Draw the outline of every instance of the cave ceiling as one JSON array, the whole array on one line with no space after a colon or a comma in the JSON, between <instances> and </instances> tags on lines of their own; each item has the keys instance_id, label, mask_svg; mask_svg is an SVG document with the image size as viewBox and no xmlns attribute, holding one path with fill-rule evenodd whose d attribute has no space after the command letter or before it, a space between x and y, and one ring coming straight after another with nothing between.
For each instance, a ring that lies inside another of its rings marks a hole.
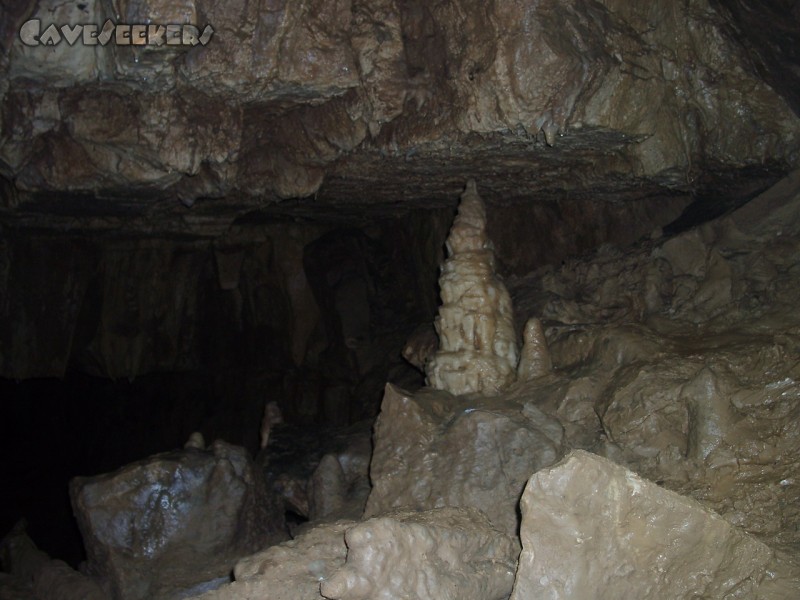
<instances>
[{"instance_id":1,"label":"cave ceiling","mask_svg":"<svg viewBox=\"0 0 800 600\"><path fill-rule=\"evenodd\" d=\"M120 229L217 235L236 221L319 219L357 222L415 207L453 206L467 179L474 178L489 204L572 199L622 202L683 196L728 206L753 196L797 165L800 134L798 110L798 9L790 2L668 0L640 3L617 0L529 1L306 0L214 1L43 0L7 3L0 7L0 161L2 222L22 227ZM195 25L198 32L213 31L204 43L127 45L116 38L126 25ZM66 42L44 45L48 25L97 24L100 30L109 21L118 27L107 45Z\"/></svg>"}]
</instances>

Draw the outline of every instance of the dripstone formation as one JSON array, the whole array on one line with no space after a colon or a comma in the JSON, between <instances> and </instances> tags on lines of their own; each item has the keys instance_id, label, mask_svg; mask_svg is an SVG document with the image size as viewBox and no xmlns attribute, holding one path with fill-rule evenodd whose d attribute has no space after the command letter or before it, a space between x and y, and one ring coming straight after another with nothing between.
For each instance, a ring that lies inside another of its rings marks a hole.
<instances>
[{"instance_id":1,"label":"dripstone formation","mask_svg":"<svg viewBox=\"0 0 800 600\"><path fill-rule=\"evenodd\" d=\"M512 304L507 289L495 273L494 251L486 231L486 212L474 180L470 180L461 198L458 212L446 242L448 257L443 265L439 281L442 303L434 325L439 338L439 349L426 366L426 381L429 386L458 395L478 392L486 394L496 393L514 380L518 358L518 347L514 329Z\"/></svg>"}]
</instances>

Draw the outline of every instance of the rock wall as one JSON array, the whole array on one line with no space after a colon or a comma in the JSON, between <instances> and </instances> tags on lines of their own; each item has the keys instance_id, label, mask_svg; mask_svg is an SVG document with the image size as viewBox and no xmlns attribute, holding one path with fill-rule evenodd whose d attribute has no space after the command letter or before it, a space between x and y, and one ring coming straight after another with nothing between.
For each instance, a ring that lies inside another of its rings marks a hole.
<instances>
[{"instance_id":1,"label":"rock wall","mask_svg":"<svg viewBox=\"0 0 800 600\"><path fill-rule=\"evenodd\" d=\"M219 251L212 242L157 239L87 239L78 235L28 235L14 230L5 237L2 303L4 330L1 338L8 341L0 358L0 374L17 379L63 375L70 366L105 378L131 378L151 372L196 370L201 366L222 369L244 363L266 371L292 362L291 334L303 344L299 321L314 318L314 314L293 314L295 306L304 307L303 294L310 298L310 290L289 286L289 278L303 275L301 265L286 265L288 273L281 272L284 248L304 241L281 236L277 251L269 234L237 247L238 260L227 268L216 259Z\"/></svg>"},{"instance_id":2,"label":"rock wall","mask_svg":"<svg viewBox=\"0 0 800 600\"><path fill-rule=\"evenodd\" d=\"M440 390L424 389L413 394L388 386L374 433L370 473L372 488L361 520L321 522L360 507L364 496L343 493L349 485L364 490L366 426L310 453L312 434L295 441L307 454L290 456L289 464L306 460L306 478L296 476L291 484L308 492L306 512L322 519L295 528L296 540L257 552L237 564L234 583L207 579L189 591L211 598L301 597L306 598L433 597L526 598L535 596L609 598L651 596L665 598L740 594L765 600L794 597L800 578L797 550L797 451L800 444L797 409L797 294L800 218L800 175L794 173L749 204L724 217L672 237L653 236L625 254L609 246L555 268L545 268L515 282L513 293L521 312L535 311L542 316L529 327L529 339L549 347L552 369L537 369L496 395L455 396ZM209 533L204 519L193 538L181 529L183 551ZM523 544L512 592L509 588L518 533ZM100 501L86 515L102 522L108 505ZM0 586L17 590L25 582L0 577ZM277 427L274 442L297 434ZM158 544L160 527L141 539ZM93 535L93 556L101 554ZM181 469L164 469L174 477Z\"/></svg>"},{"instance_id":3,"label":"rock wall","mask_svg":"<svg viewBox=\"0 0 800 600\"><path fill-rule=\"evenodd\" d=\"M437 212L424 222L416 212L377 221L367 231L317 224L289 225L234 225L221 235L197 239L168 236L93 236L85 231L65 235L4 227L0 250L0 340L0 376L18 379L64 375L69 368L112 379L133 378L155 372L221 371L240 368L263 373L313 368L331 380L344 379L350 394L376 368L380 368L377 397L351 416L345 409L344 420L363 418L363 411L374 411L391 362L400 363L399 351L404 338L417 324L431 318L435 305L433 285L443 232ZM345 239L349 230L359 242L333 253L327 240ZM349 272L335 261L356 260ZM313 419L323 408L316 404L307 409Z\"/></svg>"}]
</instances>

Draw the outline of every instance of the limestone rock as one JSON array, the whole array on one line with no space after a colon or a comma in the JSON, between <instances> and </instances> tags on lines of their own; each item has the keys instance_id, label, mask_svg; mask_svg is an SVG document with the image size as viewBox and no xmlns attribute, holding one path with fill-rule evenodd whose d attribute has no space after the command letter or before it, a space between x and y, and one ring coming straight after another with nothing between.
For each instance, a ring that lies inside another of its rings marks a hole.
<instances>
[{"instance_id":1,"label":"limestone rock","mask_svg":"<svg viewBox=\"0 0 800 600\"><path fill-rule=\"evenodd\" d=\"M523 550L519 562L512 600L531 600L543 597L554 599L631 599L635 598L674 599L739 597L760 598L759 584L768 578L773 552L765 545L730 525L720 517L694 501L664 489L607 460L582 451L575 451L558 464L534 474L527 485L521 502Z\"/></svg>"},{"instance_id":2,"label":"limestone rock","mask_svg":"<svg viewBox=\"0 0 800 600\"><path fill-rule=\"evenodd\" d=\"M9 66L11 76L23 76L46 80L57 86L67 86L96 81L101 74L108 74L109 66L108 55L100 45L76 44L68 44L62 39L60 43L50 46L47 52L42 52L43 48L19 43L14 44ZM101 1L89 0L81 5L60 3L54 0L42 0L34 3L34 9L27 19L38 19L41 24L36 33L43 33L51 23L59 27L63 24L91 23L102 24L107 15Z\"/></svg>"},{"instance_id":3,"label":"limestone rock","mask_svg":"<svg viewBox=\"0 0 800 600\"><path fill-rule=\"evenodd\" d=\"M345 536L348 549L346 565L320 584L321 595L327 598L341 600L365 600L375 598L403 598L411 600L500 600L508 597L513 581L513 573L519 549L515 538L497 531L478 510L464 508L442 508L424 512L401 512L373 519L348 529Z\"/></svg>"},{"instance_id":4,"label":"limestone rock","mask_svg":"<svg viewBox=\"0 0 800 600\"><path fill-rule=\"evenodd\" d=\"M524 384L542 409L562 420L569 445L603 454L670 489L691 497L772 546L795 545L799 540L800 488L797 484L797 457L800 446L800 380L797 361L800 325L796 305L800 264L800 172L796 172L731 214L670 238L644 241L624 254L607 247L590 256L568 261L560 269L537 273L513 288L515 305L523 315L547 315L551 356L557 369L552 377Z\"/></svg>"},{"instance_id":5,"label":"limestone rock","mask_svg":"<svg viewBox=\"0 0 800 600\"><path fill-rule=\"evenodd\" d=\"M217 440L207 451L193 449L162 454L127 466L113 473L86 478L75 478L70 485L72 503L87 551L88 569L106 583L114 596L120 600L169 597L182 589L188 590L200 583L226 576L235 560L243 555L285 538L283 510L267 491L262 478L244 449Z\"/></svg>"},{"instance_id":6,"label":"limestone rock","mask_svg":"<svg viewBox=\"0 0 800 600\"><path fill-rule=\"evenodd\" d=\"M389 384L386 389L381 411L375 426L374 449L370 472L373 487L367 502L365 517L372 517L396 508L429 509L443 506L474 507L484 512L494 527L514 536L518 527L517 503L530 473L555 462L560 456L563 431L559 423L532 406L523 409L517 404L500 402L498 398L478 399L466 406L462 400L441 391L425 390L411 395Z\"/></svg>"},{"instance_id":7,"label":"limestone rock","mask_svg":"<svg viewBox=\"0 0 800 600\"><path fill-rule=\"evenodd\" d=\"M471 179L461 197L459 209L446 243L449 256L444 263L439 281L442 303L435 324L439 340L439 349L426 366L427 383L431 386L458 395L476 392L489 394L497 392L514 380L518 359L518 351L513 319L513 307L505 286L495 273L494 252L486 233L486 216L483 202L477 192L475 181Z\"/></svg>"},{"instance_id":8,"label":"limestone rock","mask_svg":"<svg viewBox=\"0 0 800 600\"><path fill-rule=\"evenodd\" d=\"M242 559L237 564L234 570L235 581L216 590L197 596L195 600L259 600L266 597L272 600L321 600L320 581L330 576L344 565L347 552L344 536L346 530L353 526L355 522L344 520L318 525L293 539Z\"/></svg>"},{"instance_id":9,"label":"limestone rock","mask_svg":"<svg viewBox=\"0 0 800 600\"><path fill-rule=\"evenodd\" d=\"M389 1L310 0L300 5L280 0L216 2L211 0L164 1L66 4L50 0L17 2L4 11L0 98L3 102L0 153L6 178L27 191L77 190L105 194L142 189L141 206L155 192L190 205L200 198L295 197L312 195L338 176L349 186L390 197L412 176L417 200L447 193L451 177L431 177L422 162L404 159L428 151L440 161L444 148L461 175L494 176L504 195L520 189L519 164L524 160L527 191L593 189L637 188L644 176L655 186L691 188L697 169L714 163L730 171L747 164L790 164L798 147L798 120L781 93L794 98L792 60L784 49L785 78L763 60L794 40L751 42L749 32L779 29L779 17L754 25L750 0L737 10L706 0L684 5L658 0L647 8L618 2L475 5L446 1L432 6ZM26 46L19 37L20 26L30 17L67 25L105 22L211 24L216 32L208 45L191 48L69 44ZM485 137L474 153L470 138ZM131 95L134 111L118 98ZM91 120L95 135L82 136Z\"/></svg>"}]
</instances>

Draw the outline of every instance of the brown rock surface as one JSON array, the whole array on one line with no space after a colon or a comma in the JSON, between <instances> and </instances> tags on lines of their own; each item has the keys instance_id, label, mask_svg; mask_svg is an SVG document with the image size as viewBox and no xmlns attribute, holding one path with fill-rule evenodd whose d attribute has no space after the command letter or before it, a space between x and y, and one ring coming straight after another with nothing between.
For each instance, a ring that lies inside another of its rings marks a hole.
<instances>
[{"instance_id":1,"label":"brown rock surface","mask_svg":"<svg viewBox=\"0 0 800 600\"><path fill-rule=\"evenodd\" d=\"M468 402L441 391L425 390L411 395L388 384L375 428L373 457L369 472L373 487L366 505L365 517L378 516L397 507L424 510L445 506L477 508L484 512L493 526L513 536L518 528L517 504L525 482L531 473L554 462L561 456L563 431L559 423L533 406L504 401L502 397L484 399L477 396Z\"/></svg>"},{"instance_id":2,"label":"brown rock surface","mask_svg":"<svg viewBox=\"0 0 800 600\"><path fill-rule=\"evenodd\" d=\"M320 582L333 574L344 565L347 552L344 537L345 531L355 525L354 521L343 520L324 524L319 524L293 539L247 557L238 562L234 570L235 581L225 585L216 590L197 596L195 600L259 600L266 598L273 600L321 600Z\"/></svg>"},{"instance_id":3,"label":"brown rock surface","mask_svg":"<svg viewBox=\"0 0 800 600\"><path fill-rule=\"evenodd\" d=\"M522 315L543 315L555 369L554 376L529 383L523 393L537 396L537 406L562 421L569 444L602 453L673 490L698 499L731 522L779 548L797 543L798 503L798 398L796 289L800 288L798 264L800 197L800 176L793 174L731 215L667 239L648 241L627 255L607 246L588 258L568 262L559 270L515 282L512 294Z\"/></svg>"},{"instance_id":4,"label":"brown rock surface","mask_svg":"<svg viewBox=\"0 0 800 600\"><path fill-rule=\"evenodd\" d=\"M459 508L441 508L423 512L400 512L372 519L354 526L344 534L348 549L346 565L323 581L320 586L322 597L340 600L365 600L373 598L400 598L424 600L434 598L442 600L499 600L507 598L513 582L513 572L519 550L516 539L493 528L485 516L475 509Z\"/></svg>"},{"instance_id":5,"label":"brown rock surface","mask_svg":"<svg viewBox=\"0 0 800 600\"><path fill-rule=\"evenodd\" d=\"M542 597L557 599L621 599L646 597L655 599L724 598L767 598L759 590L761 583L773 577L773 553L767 546L733 527L723 519L696 502L664 489L605 459L582 451L575 451L555 466L538 471L529 481L521 502L523 550L519 562L512 600L531 600Z\"/></svg>"},{"instance_id":6,"label":"brown rock surface","mask_svg":"<svg viewBox=\"0 0 800 600\"><path fill-rule=\"evenodd\" d=\"M449 197L469 175L488 182L501 197L596 189L602 196L634 189L695 191L701 171L710 166L719 182L749 164L790 165L798 149L798 119L792 112L791 66L779 62L791 42L791 31L781 31L782 49L771 39L747 34L745 0L734 8L706 0L659 0L645 7L612 0L597 3L515 2L487 6L449 1L440 4L317 0L300 5L274 0L222 4L213 0L192 0L173 6L163 2L121 3L112 13L104 3L93 1L74 7L47 0L31 0L3 11L2 120L0 151L4 175L22 193L24 205L42 191L70 191L115 195L145 206L140 194L189 205L209 197L222 206L315 195L328 202L357 197L366 202L394 199L424 200ZM43 24L102 23L112 16L122 23L190 23L215 29L209 44L192 47L61 44L52 47L24 45L18 33L26 19L41 18ZM778 28L781 20L763 9L760 18Z\"/></svg>"},{"instance_id":7,"label":"brown rock surface","mask_svg":"<svg viewBox=\"0 0 800 600\"><path fill-rule=\"evenodd\" d=\"M259 600L266 597L276 600L288 600L393 598L501 600L510 593L519 545L517 539L499 531L477 510L462 508L440 508L424 512L402 511L360 522L343 520L315 525L294 539L243 559L234 568L235 581L195 598L199 600Z\"/></svg>"},{"instance_id":8,"label":"brown rock surface","mask_svg":"<svg viewBox=\"0 0 800 600\"><path fill-rule=\"evenodd\" d=\"M266 545L285 539L284 516L276 498L268 493L261 475L243 449L217 441L206 451L191 449L158 455L109 474L72 480L70 488L72 501L87 551L89 571L104 582L113 597L122 600L144 598L169 598L203 583L226 578L231 567L238 558Z\"/></svg>"}]
</instances>

